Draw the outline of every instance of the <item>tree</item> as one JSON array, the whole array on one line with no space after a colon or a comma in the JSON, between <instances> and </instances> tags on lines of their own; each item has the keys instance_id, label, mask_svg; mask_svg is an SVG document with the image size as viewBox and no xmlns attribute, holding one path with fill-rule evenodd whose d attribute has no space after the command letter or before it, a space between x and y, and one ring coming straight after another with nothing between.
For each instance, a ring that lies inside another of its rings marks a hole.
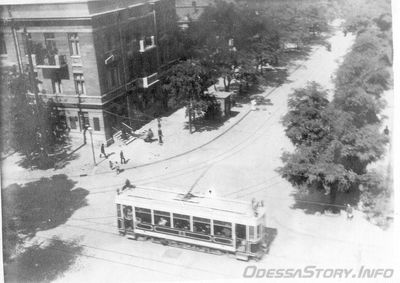
<instances>
[{"instance_id":1,"label":"tree","mask_svg":"<svg viewBox=\"0 0 400 283\"><path fill-rule=\"evenodd\" d=\"M54 102L50 101L46 103L42 100L34 101L30 95L31 88L27 74L19 74L14 71L2 74L2 81L7 82L4 95L7 99L2 100L8 104L2 106L10 110L7 115L10 121L8 135L2 138L17 151L21 152L31 164L35 163L40 166L47 166L49 161L48 154L54 152L58 146L63 145L66 141L66 127L60 123L58 111Z\"/></svg>"},{"instance_id":2,"label":"tree","mask_svg":"<svg viewBox=\"0 0 400 283\"><path fill-rule=\"evenodd\" d=\"M319 85L314 82L312 82L302 89L296 89L289 97L288 103L289 111L283 118L283 125L286 127L285 132L294 145L311 145L312 143L319 142L329 134L330 127L328 119L324 111L327 107L329 103L327 99L327 92L323 90Z\"/></svg>"},{"instance_id":3,"label":"tree","mask_svg":"<svg viewBox=\"0 0 400 283\"><path fill-rule=\"evenodd\" d=\"M195 119L195 115L201 115L208 111L209 107L213 107L215 102L206 91L208 87L212 84L212 81L209 74L203 66L198 61L192 60L188 60L179 63L168 70L164 80L163 88L165 92L167 92L174 97L178 104L186 105L187 112L186 113L189 118L189 126L191 132L192 120Z\"/></svg>"}]
</instances>

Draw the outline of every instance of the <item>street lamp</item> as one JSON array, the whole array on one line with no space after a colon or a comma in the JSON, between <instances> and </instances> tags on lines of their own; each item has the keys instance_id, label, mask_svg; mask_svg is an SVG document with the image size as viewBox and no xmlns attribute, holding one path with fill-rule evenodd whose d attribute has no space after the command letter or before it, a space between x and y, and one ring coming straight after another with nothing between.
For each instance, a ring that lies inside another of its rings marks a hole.
<instances>
[{"instance_id":1,"label":"street lamp","mask_svg":"<svg viewBox=\"0 0 400 283\"><path fill-rule=\"evenodd\" d=\"M88 132L89 130L91 140L91 144L93 157L94 166L97 166L95 158L94 146L93 142L92 131L93 131L91 127L89 125L87 128Z\"/></svg>"}]
</instances>

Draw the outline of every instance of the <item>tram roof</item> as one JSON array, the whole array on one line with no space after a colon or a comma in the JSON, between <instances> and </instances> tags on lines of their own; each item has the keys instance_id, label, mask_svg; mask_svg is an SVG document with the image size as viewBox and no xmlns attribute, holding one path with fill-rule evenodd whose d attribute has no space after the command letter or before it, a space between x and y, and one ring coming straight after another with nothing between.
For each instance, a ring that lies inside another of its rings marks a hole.
<instances>
[{"instance_id":1,"label":"tram roof","mask_svg":"<svg viewBox=\"0 0 400 283\"><path fill-rule=\"evenodd\" d=\"M196 195L183 193L170 190L165 190L156 188L142 187L138 187L126 190L117 196L117 202L125 202L129 203L133 202L135 206L140 206L153 209L170 211L178 213L183 213L203 217L214 218L218 216L226 218L231 218L236 217L240 218L245 217L248 219L254 217L254 212L251 202L225 198L213 197L206 195ZM263 214L260 207L258 213L261 217Z\"/></svg>"}]
</instances>

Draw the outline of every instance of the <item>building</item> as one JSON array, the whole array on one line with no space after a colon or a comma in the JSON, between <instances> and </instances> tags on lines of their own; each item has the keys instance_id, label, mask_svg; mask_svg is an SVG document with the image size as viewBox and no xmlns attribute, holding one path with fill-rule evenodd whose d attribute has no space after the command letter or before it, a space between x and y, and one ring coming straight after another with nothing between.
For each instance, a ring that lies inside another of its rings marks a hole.
<instances>
[{"instance_id":1,"label":"building","mask_svg":"<svg viewBox=\"0 0 400 283\"><path fill-rule=\"evenodd\" d=\"M29 53L31 57L39 94L45 100L52 99L57 105L72 135L81 137L87 125L92 126L94 139L111 144L113 134L124 125L135 127L145 119L163 111L166 105L160 87L158 69L175 58L175 43L170 35L174 32L176 24L175 0L36 0L24 1L9 1L9 4L0 6L0 11L2 22L0 36L1 43L0 56L2 67L15 65L22 71L29 70Z\"/></svg>"},{"instance_id":2,"label":"building","mask_svg":"<svg viewBox=\"0 0 400 283\"><path fill-rule=\"evenodd\" d=\"M252 7L250 8L260 9L273 6L284 5L293 5L310 4L323 2L320 0L176 0L176 14L177 12L179 26L182 28L187 28L189 23L193 21L197 21L205 9L210 6L215 6L219 2L225 2L235 4L241 6Z\"/></svg>"}]
</instances>

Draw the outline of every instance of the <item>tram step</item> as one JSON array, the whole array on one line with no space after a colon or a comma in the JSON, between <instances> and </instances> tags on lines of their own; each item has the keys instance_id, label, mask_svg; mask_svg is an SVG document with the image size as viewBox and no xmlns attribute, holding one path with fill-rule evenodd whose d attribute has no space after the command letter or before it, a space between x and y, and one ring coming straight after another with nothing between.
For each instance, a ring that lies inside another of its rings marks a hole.
<instances>
[{"instance_id":1,"label":"tram step","mask_svg":"<svg viewBox=\"0 0 400 283\"><path fill-rule=\"evenodd\" d=\"M246 254L237 252L236 255L236 259L238 260L247 261L249 260L249 256Z\"/></svg>"}]
</instances>

